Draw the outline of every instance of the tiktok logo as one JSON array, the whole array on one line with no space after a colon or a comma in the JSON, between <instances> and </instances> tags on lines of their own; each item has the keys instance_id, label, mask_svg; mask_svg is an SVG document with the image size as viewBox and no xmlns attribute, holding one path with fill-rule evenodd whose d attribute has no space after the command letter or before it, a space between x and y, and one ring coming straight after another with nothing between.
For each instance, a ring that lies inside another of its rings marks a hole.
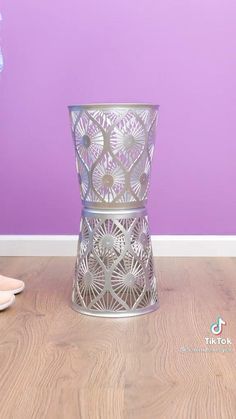
<instances>
[{"instance_id":1,"label":"tiktok logo","mask_svg":"<svg viewBox=\"0 0 236 419\"><path fill-rule=\"evenodd\" d=\"M182 346L179 350L183 353L190 352L233 352L232 346L232 342L231 338L227 337L223 337L215 336L214 337L210 336L211 337L206 337L204 338L206 346L203 348L191 348L186 346ZM223 326L227 325L225 321L219 316L216 322L212 323L210 327L210 330L213 335L220 335L222 332Z\"/></svg>"},{"instance_id":2,"label":"tiktok logo","mask_svg":"<svg viewBox=\"0 0 236 419\"><path fill-rule=\"evenodd\" d=\"M227 324L226 323L221 317L219 317L216 322L211 324L210 328L211 332L215 335L220 335L222 332L222 326Z\"/></svg>"}]
</instances>

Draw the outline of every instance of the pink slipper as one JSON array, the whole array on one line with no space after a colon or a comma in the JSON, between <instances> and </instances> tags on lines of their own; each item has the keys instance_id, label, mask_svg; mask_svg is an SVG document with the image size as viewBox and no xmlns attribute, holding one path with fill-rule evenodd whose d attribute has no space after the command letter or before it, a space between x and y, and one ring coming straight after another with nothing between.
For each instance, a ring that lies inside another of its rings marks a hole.
<instances>
[{"instance_id":1,"label":"pink slipper","mask_svg":"<svg viewBox=\"0 0 236 419\"><path fill-rule=\"evenodd\" d=\"M15 300L15 295L11 293L13 292L4 291L0 291L0 311L4 310L9 307L13 304Z\"/></svg>"},{"instance_id":2,"label":"pink slipper","mask_svg":"<svg viewBox=\"0 0 236 419\"><path fill-rule=\"evenodd\" d=\"M1 275L0 276L0 291L9 291L14 294L17 294L23 291L25 287L25 285L23 281L17 279L11 278Z\"/></svg>"}]
</instances>

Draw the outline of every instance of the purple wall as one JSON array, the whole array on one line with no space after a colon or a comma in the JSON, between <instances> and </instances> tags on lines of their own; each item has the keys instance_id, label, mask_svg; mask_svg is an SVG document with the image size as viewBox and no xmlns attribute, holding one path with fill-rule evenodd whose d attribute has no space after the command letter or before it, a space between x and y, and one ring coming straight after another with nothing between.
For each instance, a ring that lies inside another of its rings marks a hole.
<instances>
[{"instance_id":1,"label":"purple wall","mask_svg":"<svg viewBox=\"0 0 236 419\"><path fill-rule=\"evenodd\" d=\"M153 166L149 208L152 234L236 234L236 27L235 23L236 5L235 0L184 0L180 1L160 0L99 0L53 0L49 1L35 0L4 0L2 4L3 23L2 28L2 42L5 59L5 69L0 81L0 234L75 234L78 230L80 208L79 195L67 109L67 104L93 102L152 102L160 104L160 118L156 150Z\"/></svg>"}]
</instances>

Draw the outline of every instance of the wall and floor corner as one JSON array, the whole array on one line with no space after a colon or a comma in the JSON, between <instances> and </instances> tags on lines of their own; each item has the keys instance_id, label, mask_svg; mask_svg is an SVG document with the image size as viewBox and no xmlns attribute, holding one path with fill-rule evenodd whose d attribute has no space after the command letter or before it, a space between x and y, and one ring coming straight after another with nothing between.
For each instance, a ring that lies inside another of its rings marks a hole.
<instances>
[{"instance_id":1,"label":"wall and floor corner","mask_svg":"<svg viewBox=\"0 0 236 419\"><path fill-rule=\"evenodd\" d=\"M1 34L5 66L0 82L0 254L75 254L75 236L79 230L80 204L67 107L71 103L106 102L151 102L160 104L160 117L154 158L148 210L155 251L160 255L195 254L235 256L236 212L235 118L236 104L236 55L235 2L206 1L190 2L185 0L181 3L148 0L144 2L126 1L112 2L102 0L98 9L91 1L70 1L70 8L65 0L47 2L23 0L19 3L2 1L1 8L3 19Z\"/></svg>"}]
</instances>

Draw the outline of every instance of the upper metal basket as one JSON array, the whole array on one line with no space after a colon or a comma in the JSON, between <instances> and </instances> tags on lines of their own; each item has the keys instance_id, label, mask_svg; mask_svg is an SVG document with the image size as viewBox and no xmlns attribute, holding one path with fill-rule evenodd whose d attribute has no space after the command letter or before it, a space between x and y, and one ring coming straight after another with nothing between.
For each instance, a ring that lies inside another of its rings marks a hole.
<instances>
[{"instance_id":1,"label":"upper metal basket","mask_svg":"<svg viewBox=\"0 0 236 419\"><path fill-rule=\"evenodd\" d=\"M111 208L120 209L144 207L146 203L150 177L151 162L153 151L155 135L155 130L158 112L158 105L141 104L102 104L69 106L76 154L76 161L81 193L81 198L85 207L107 209Z\"/></svg>"}]
</instances>

